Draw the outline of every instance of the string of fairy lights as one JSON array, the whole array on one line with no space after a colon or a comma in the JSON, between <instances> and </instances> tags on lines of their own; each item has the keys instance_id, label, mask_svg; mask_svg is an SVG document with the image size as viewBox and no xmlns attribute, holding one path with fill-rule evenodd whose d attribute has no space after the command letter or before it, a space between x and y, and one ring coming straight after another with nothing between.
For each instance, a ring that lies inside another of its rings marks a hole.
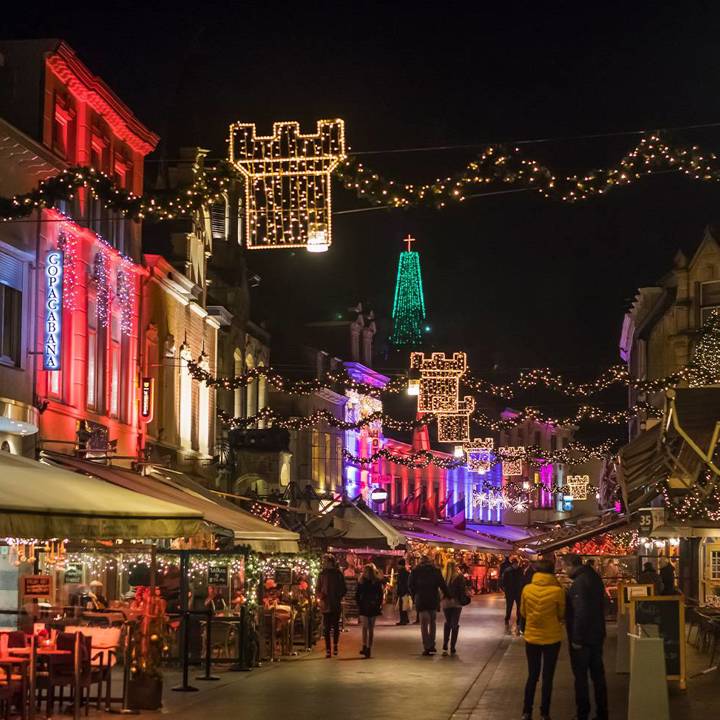
<instances>
[{"instance_id":1,"label":"string of fairy lights","mask_svg":"<svg viewBox=\"0 0 720 720\"><path fill-rule=\"evenodd\" d=\"M675 171L681 172L697 180L717 182L720 178L720 167L714 154L703 150L698 145L686 146L674 144L661 131L645 134L635 147L625 154L616 166L588 171L582 175L559 175L535 159L526 158L519 147L509 148L499 145L490 145L458 173L424 184L410 184L386 179L366 166L355 156L349 156L338 168L336 173L346 188L372 204L401 208L422 205L430 205L439 208L466 200L469 192L491 184L510 185L534 191L549 199L570 203L605 194L613 189L626 186L644 177L658 172Z\"/></svg>"},{"instance_id":2,"label":"string of fairy lights","mask_svg":"<svg viewBox=\"0 0 720 720\"><path fill-rule=\"evenodd\" d=\"M616 447L610 440L594 446L590 446L578 441L572 441L563 449L550 450L534 445L518 447L501 447L487 452L484 462L487 470L499 463L522 462L536 468L555 463L566 464L582 464L594 459L603 459L612 455ZM395 453L382 447L370 454L362 457L344 449L342 456L351 463L360 466L370 465L382 459L395 464L414 469L422 469L432 465L447 470L457 469L468 464L464 453L459 457L448 458L445 454L426 450L419 450L406 454Z\"/></svg>"},{"instance_id":3,"label":"string of fairy lights","mask_svg":"<svg viewBox=\"0 0 720 720\"><path fill-rule=\"evenodd\" d=\"M519 147L507 148L501 145L490 145L458 173L426 184L411 184L385 179L351 155L343 158L342 143L338 139L336 156L339 160L333 171L345 187L372 204L402 208L425 204L441 208L452 202L461 202L467 199L469 191L492 184L512 185L539 192L543 197L570 203L605 194L615 188L626 186L650 174L667 171L681 172L696 180L716 182L720 179L720 166L715 155L695 145L687 146L674 143L662 131L647 133L614 167L593 170L580 175L559 175L538 161L524 156ZM232 159L211 166L196 166L191 184L177 191L140 196L119 187L109 175L90 167L71 167L39 182L38 186L27 192L0 199L0 218L7 221L26 217L39 207L56 207L60 202L73 200L77 192L84 188L108 208L122 212L127 218L165 220L190 215L201 207L221 200L232 181L246 176ZM256 208L255 213L268 211Z\"/></svg>"}]
</instances>

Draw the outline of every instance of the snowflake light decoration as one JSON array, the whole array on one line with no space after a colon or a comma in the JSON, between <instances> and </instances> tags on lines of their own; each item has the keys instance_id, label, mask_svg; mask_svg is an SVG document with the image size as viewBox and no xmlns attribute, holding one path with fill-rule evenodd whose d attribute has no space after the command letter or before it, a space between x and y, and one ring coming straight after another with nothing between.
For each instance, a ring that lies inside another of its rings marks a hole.
<instances>
[{"instance_id":1,"label":"snowflake light decoration","mask_svg":"<svg viewBox=\"0 0 720 720\"><path fill-rule=\"evenodd\" d=\"M279 122L274 124L272 135L258 136L254 123L235 123L230 126L229 160L245 179L245 241L248 249L261 249L306 247L309 251L320 252L328 249L332 240L331 184L330 175L345 156L344 120L318 120L316 133L303 135L298 122Z\"/></svg>"}]
</instances>

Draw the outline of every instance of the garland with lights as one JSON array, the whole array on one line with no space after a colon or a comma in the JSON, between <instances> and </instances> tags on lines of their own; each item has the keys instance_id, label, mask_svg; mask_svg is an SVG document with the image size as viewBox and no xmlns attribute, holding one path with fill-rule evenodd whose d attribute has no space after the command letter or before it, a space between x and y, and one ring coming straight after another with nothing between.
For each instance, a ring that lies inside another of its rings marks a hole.
<instances>
[{"instance_id":1,"label":"garland with lights","mask_svg":"<svg viewBox=\"0 0 720 720\"><path fill-rule=\"evenodd\" d=\"M609 440L599 445L591 447L579 442L571 442L567 448L549 451L535 446L509 449L506 451L502 448L488 452L487 461L488 468L504 461L519 461L528 463L531 467L541 467L551 463L570 464L582 464L592 459L602 459L614 455L614 446ZM343 457L355 465L370 465L382 459L410 468L422 469L431 464L440 468L450 470L465 466L467 462L466 457L454 458L443 458L429 450L421 450L405 455L396 454L381 448L368 456L359 456L343 449Z\"/></svg>"},{"instance_id":2,"label":"garland with lights","mask_svg":"<svg viewBox=\"0 0 720 720\"><path fill-rule=\"evenodd\" d=\"M246 387L260 378L264 378L267 384L277 391L295 395L308 395L321 390L333 390L335 385L343 385L346 389L355 391L361 394L373 397L377 397L384 393L398 394L407 388L407 379L403 377L394 378L383 388L356 381L345 371L331 372L326 373L326 381L314 379L304 380L290 380L269 367L259 367L253 368L240 375L232 377L214 377L199 361L187 360L187 368L193 378L198 381L204 383L209 387L227 390L234 390Z\"/></svg>"},{"instance_id":3,"label":"garland with lights","mask_svg":"<svg viewBox=\"0 0 720 720\"><path fill-rule=\"evenodd\" d=\"M224 411L218 411L218 416L222 423L232 429L244 429L255 425L261 421L283 429L292 430L307 430L317 426L322 423L341 430L356 430L367 427L375 423L380 423L389 428L400 431L410 431L426 425L433 421L435 417L429 414L415 420L409 421L398 420L382 412L374 412L355 422L349 422L338 419L329 411L322 409L314 411L308 416L281 416L269 407L261 409L256 415L245 418L232 416Z\"/></svg>"},{"instance_id":4,"label":"garland with lights","mask_svg":"<svg viewBox=\"0 0 720 720\"><path fill-rule=\"evenodd\" d=\"M387 180L367 168L355 156L347 156L334 171L345 187L372 204L403 208L419 205L430 205L441 208L452 202L464 202L468 191L495 183L517 186L538 192L547 198L572 203L604 194L615 188L625 186L654 172L680 171L698 180L717 182L720 178L716 156L696 146L674 145L661 131L645 134L636 146L625 155L615 167L594 170L581 175L557 176L547 167L533 159L526 159L518 147L508 149L501 145L490 145L457 174L425 184L418 185ZM42 181L32 191L0 199L0 219L11 220L25 217L38 207L54 207L61 201L72 200L79 189L86 188L107 207L121 212L131 219L152 218L162 220L188 215L201 206L219 200L232 180L242 177L237 169L224 161L211 169L197 170L190 186L178 192L141 197L118 187L109 175L88 167L72 167Z\"/></svg>"},{"instance_id":5,"label":"garland with lights","mask_svg":"<svg viewBox=\"0 0 720 720\"><path fill-rule=\"evenodd\" d=\"M147 196L139 196L118 187L109 175L89 167L72 167L39 182L38 186L29 192L15 195L10 198L0 198L0 219L7 221L25 218L38 208L56 208L59 203L73 200L79 189L86 189L107 208L121 212L130 219L139 220L144 218L167 220L188 215L202 206L219 200L227 189L231 179L238 177L237 172L224 162L214 168L196 172L191 185L177 192Z\"/></svg>"},{"instance_id":6,"label":"garland with lights","mask_svg":"<svg viewBox=\"0 0 720 720\"><path fill-rule=\"evenodd\" d=\"M400 208L422 205L429 205L440 209L452 202L463 202L467 197L468 192L492 184L512 185L538 192L546 198L570 203L604 194L617 187L625 186L654 172L681 171L697 180L720 181L720 168L713 153L705 152L695 145L688 147L673 144L659 131L643 136L637 145L625 155L615 167L590 171L581 176L571 175L560 177L537 160L525 158L519 147L509 149L501 145L490 145L457 174L425 184L417 185L388 180L369 169L355 157L348 156L336 171L345 188L372 204Z\"/></svg>"},{"instance_id":7,"label":"garland with lights","mask_svg":"<svg viewBox=\"0 0 720 720\"><path fill-rule=\"evenodd\" d=\"M634 555L639 545L639 536L637 531L625 531L617 533L605 533L589 540L577 542L569 549L569 553L584 556L623 556Z\"/></svg>"}]
</instances>

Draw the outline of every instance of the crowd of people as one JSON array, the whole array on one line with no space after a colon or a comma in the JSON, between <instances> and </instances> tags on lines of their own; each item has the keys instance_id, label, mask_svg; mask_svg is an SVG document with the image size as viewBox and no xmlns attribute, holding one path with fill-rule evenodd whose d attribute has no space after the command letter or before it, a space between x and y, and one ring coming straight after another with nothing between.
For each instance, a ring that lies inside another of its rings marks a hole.
<instances>
[{"instance_id":1,"label":"crowd of people","mask_svg":"<svg viewBox=\"0 0 720 720\"><path fill-rule=\"evenodd\" d=\"M583 562L580 556L568 554L565 558L569 585L564 588L556 576L554 559L536 561L506 557L499 569L498 589L504 593L506 603L505 622L508 632L514 617L518 632L524 637L528 673L523 696L522 720L531 720L537 686L541 681L540 710L542 720L549 720L554 678L563 639L566 635L574 680L577 720L590 720L592 683L596 720L608 720L608 704L603 655L607 598L605 586L592 561ZM464 569L451 559L442 567L424 555L411 571L404 560L399 560L395 580L395 593L399 617L398 626L411 624L410 614L414 609L420 629L423 656L436 655L437 614L442 610L444 617L442 656L456 655L462 610L469 603L472 586ZM318 596L323 617L327 658L338 654L343 597L347 594L345 579L334 556L327 555L318 584ZM355 596L362 632L361 656L372 657L375 623L382 610L387 580L374 564L368 562L358 579ZM657 594L675 592L674 566L668 561L658 574L649 562L644 567L639 581L652 584Z\"/></svg>"}]
</instances>

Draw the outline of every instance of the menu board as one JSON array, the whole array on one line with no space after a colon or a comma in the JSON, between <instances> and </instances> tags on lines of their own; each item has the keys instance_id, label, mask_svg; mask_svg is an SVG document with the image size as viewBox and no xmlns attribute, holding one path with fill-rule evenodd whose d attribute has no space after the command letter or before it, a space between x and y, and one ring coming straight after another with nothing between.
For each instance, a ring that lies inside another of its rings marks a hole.
<instances>
[{"instance_id":1,"label":"menu board","mask_svg":"<svg viewBox=\"0 0 720 720\"><path fill-rule=\"evenodd\" d=\"M228 565L222 565L220 566L208 566L208 585L219 586L224 587L228 585Z\"/></svg>"},{"instance_id":2,"label":"menu board","mask_svg":"<svg viewBox=\"0 0 720 720\"><path fill-rule=\"evenodd\" d=\"M83 567L81 563L68 564L64 573L64 584L78 584L82 582L83 576Z\"/></svg>"},{"instance_id":3,"label":"menu board","mask_svg":"<svg viewBox=\"0 0 720 720\"><path fill-rule=\"evenodd\" d=\"M25 598L52 598L53 592L52 578L48 575L25 575L21 577L21 595Z\"/></svg>"},{"instance_id":4,"label":"menu board","mask_svg":"<svg viewBox=\"0 0 720 720\"><path fill-rule=\"evenodd\" d=\"M684 683L685 675L685 641L684 600L682 595L675 596L653 596L641 599L634 599L631 603L631 612L634 626L641 632L644 627L648 633L657 633L663 640L667 676L672 679L679 679Z\"/></svg>"}]
</instances>

